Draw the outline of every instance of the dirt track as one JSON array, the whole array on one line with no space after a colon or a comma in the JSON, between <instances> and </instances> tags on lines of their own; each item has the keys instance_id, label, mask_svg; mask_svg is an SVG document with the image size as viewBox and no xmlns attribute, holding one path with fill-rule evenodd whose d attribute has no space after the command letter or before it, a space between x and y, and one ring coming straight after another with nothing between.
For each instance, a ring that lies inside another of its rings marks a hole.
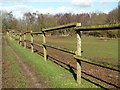
<instances>
[{"instance_id":1,"label":"dirt track","mask_svg":"<svg viewBox=\"0 0 120 90\"><path fill-rule=\"evenodd\" d=\"M43 80L43 78L39 77L41 76L37 74L24 60L10 45L6 42L4 40L4 44L6 44L10 49L11 47L11 52L13 55L14 58L15 56L18 65L20 65L21 71L21 72L23 75L23 76L27 78L27 81L29 86L26 88L47 88L48 86L42 82ZM4 72L8 73L7 72L9 71L5 71L9 69L5 69L9 67L8 66L5 60L4 59L3 66L3 71ZM5 80L5 78L10 79L8 77L4 77L3 78L2 80ZM3 74L3 76L4 76L4 73ZM10 87L5 87L8 88ZM5 56L4 54L3 56ZM15 88L14 86L13 88ZM19 86L18 88L20 88Z\"/></svg>"}]
</instances>

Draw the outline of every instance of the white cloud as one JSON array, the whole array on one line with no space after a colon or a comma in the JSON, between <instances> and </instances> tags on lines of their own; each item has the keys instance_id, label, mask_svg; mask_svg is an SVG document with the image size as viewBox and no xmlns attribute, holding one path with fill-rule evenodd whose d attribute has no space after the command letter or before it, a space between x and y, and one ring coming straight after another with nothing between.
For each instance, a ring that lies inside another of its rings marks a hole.
<instances>
[{"instance_id":1,"label":"white cloud","mask_svg":"<svg viewBox=\"0 0 120 90\"><path fill-rule=\"evenodd\" d=\"M76 6L87 7L91 6L92 2L94 1L92 0L71 0L71 3Z\"/></svg>"},{"instance_id":2,"label":"white cloud","mask_svg":"<svg viewBox=\"0 0 120 90\"><path fill-rule=\"evenodd\" d=\"M61 6L56 8L52 7L39 9L38 8L33 10L33 12L39 11L37 12L41 13L46 14L48 13L52 14L61 13L66 13L73 12L75 10L71 7Z\"/></svg>"},{"instance_id":3,"label":"white cloud","mask_svg":"<svg viewBox=\"0 0 120 90\"><path fill-rule=\"evenodd\" d=\"M34 8L29 6L23 5L16 5L14 6L0 6L0 10L9 12L12 11L14 16L17 17L22 17L22 15L26 12L30 12L34 10Z\"/></svg>"},{"instance_id":4,"label":"white cloud","mask_svg":"<svg viewBox=\"0 0 120 90\"><path fill-rule=\"evenodd\" d=\"M100 1L98 1L98 2L103 2L104 3L104 2L119 2L119 0L100 0ZM97 2L97 1L96 2Z\"/></svg>"},{"instance_id":5,"label":"white cloud","mask_svg":"<svg viewBox=\"0 0 120 90\"><path fill-rule=\"evenodd\" d=\"M7 11L8 12L12 11L15 16L18 17L22 17L22 15L26 12L34 12L38 11L40 13L47 14L48 13L53 14L60 13L73 12L74 10L74 9L70 7L60 6L62 7L53 8L55 7L49 8L51 7L47 8L40 8L42 9L31 7L33 6L21 5L17 5L13 6L0 6L0 10Z\"/></svg>"},{"instance_id":6,"label":"white cloud","mask_svg":"<svg viewBox=\"0 0 120 90\"><path fill-rule=\"evenodd\" d=\"M9 12L12 11L13 11L13 13L16 17L20 17L24 14L22 13L29 12L34 12L39 11L39 13L43 13L44 14L48 13L52 14L61 13L70 13L68 12L73 13L80 13L91 12L90 8L89 10L87 9L88 10L84 9L77 9L73 7L64 6L60 6L56 8L57 7L42 8L36 8L32 6L30 6L24 5L24 3L20 5L10 6L0 6L0 10L4 10ZM68 2L72 3L73 5L82 6L90 6L94 3L97 2L97 3L112 2L116 2L119 0L99 0L101 1L93 0L69 0ZM11 0L14 1L18 1L16 0ZM35 0L33 1L37 1L39 0ZM6 1L8 0L4 0ZM52 0L54 1L56 0ZM68 0L64 0L66 1ZM2 5L1 3L0 5Z\"/></svg>"},{"instance_id":7,"label":"white cloud","mask_svg":"<svg viewBox=\"0 0 120 90\"><path fill-rule=\"evenodd\" d=\"M89 7L93 4L97 3L102 4L106 4L114 2L119 2L119 0L70 0L69 2L76 6L85 7Z\"/></svg>"},{"instance_id":8,"label":"white cloud","mask_svg":"<svg viewBox=\"0 0 120 90\"><path fill-rule=\"evenodd\" d=\"M0 0L0 2L23 2L25 0Z\"/></svg>"},{"instance_id":9,"label":"white cloud","mask_svg":"<svg viewBox=\"0 0 120 90\"><path fill-rule=\"evenodd\" d=\"M75 14L80 13L91 12L91 10L81 9L77 9L73 7L59 6L61 7L54 8L56 7L42 8L35 8L31 6L23 5L17 5L15 6L7 6L7 7L5 6L1 6L0 9L6 11L10 12L11 11L12 11L14 15L18 17L22 16L25 12L34 12L38 11L40 13L47 14L48 13L52 14L61 13L77 13Z\"/></svg>"},{"instance_id":10,"label":"white cloud","mask_svg":"<svg viewBox=\"0 0 120 90\"><path fill-rule=\"evenodd\" d=\"M80 4L81 6L81 3L86 5L92 2L92 3L97 2L119 2L119 0L0 0L0 2L19 2L17 3L22 2L69 2L75 4Z\"/></svg>"},{"instance_id":11,"label":"white cloud","mask_svg":"<svg viewBox=\"0 0 120 90\"><path fill-rule=\"evenodd\" d=\"M22 12L31 11L33 8L29 6L23 5L17 5L13 6L0 6L0 10L9 11L18 11Z\"/></svg>"},{"instance_id":12,"label":"white cloud","mask_svg":"<svg viewBox=\"0 0 120 90\"><path fill-rule=\"evenodd\" d=\"M0 0L0 2L68 2L70 0Z\"/></svg>"},{"instance_id":13,"label":"white cloud","mask_svg":"<svg viewBox=\"0 0 120 90\"><path fill-rule=\"evenodd\" d=\"M54 8L55 13L61 13L70 12L74 10L72 7L68 7L63 6L59 7L55 9Z\"/></svg>"}]
</instances>

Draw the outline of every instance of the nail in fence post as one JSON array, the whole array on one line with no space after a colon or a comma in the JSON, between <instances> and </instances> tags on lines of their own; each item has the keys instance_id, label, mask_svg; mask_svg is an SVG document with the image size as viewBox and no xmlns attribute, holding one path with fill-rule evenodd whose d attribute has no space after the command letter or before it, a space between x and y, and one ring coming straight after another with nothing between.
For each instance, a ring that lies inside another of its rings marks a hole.
<instances>
[{"instance_id":1,"label":"nail in fence post","mask_svg":"<svg viewBox=\"0 0 120 90\"><path fill-rule=\"evenodd\" d=\"M30 34L31 34L31 51L34 52L33 43L33 37L32 30Z\"/></svg>"},{"instance_id":2,"label":"nail in fence post","mask_svg":"<svg viewBox=\"0 0 120 90\"><path fill-rule=\"evenodd\" d=\"M45 62L47 58L47 52L46 47L47 46L43 45L44 57ZM46 44L46 37L44 31L42 37L43 35L43 43Z\"/></svg>"},{"instance_id":3,"label":"nail in fence post","mask_svg":"<svg viewBox=\"0 0 120 90\"><path fill-rule=\"evenodd\" d=\"M20 41L19 42L21 46L22 44L22 36L20 32Z\"/></svg>"},{"instance_id":4,"label":"nail in fence post","mask_svg":"<svg viewBox=\"0 0 120 90\"><path fill-rule=\"evenodd\" d=\"M24 33L24 48L26 48L26 33Z\"/></svg>"},{"instance_id":5,"label":"nail in fence post","mask_svg":"<svg viewBox=\"0 0 120 90\"><path fill-rule=\"evenodd\" d=\"M81 31L77 31L77 55L81 56ZM80 84L81 84L81 64L80 60L77 60L77 83ZM76 27L77 26L81 26L81 23L77 23Z\"/></svg>"}]
</instances>

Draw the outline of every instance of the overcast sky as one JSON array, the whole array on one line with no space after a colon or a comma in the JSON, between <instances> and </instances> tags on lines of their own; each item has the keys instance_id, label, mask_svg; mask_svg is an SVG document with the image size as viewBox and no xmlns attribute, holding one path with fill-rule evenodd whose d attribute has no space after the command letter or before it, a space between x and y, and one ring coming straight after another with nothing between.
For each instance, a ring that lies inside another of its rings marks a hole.
<instances>
[{"instance_id":1,"label":"overcast sky","mask_svg":"<svg viewBox=\"0 0 120 90\"><path fill-rule=\"evenodd\" d=\"M0 8L1 10L5 10L9 12L12 11L13 11L13 14L17 17L21 17L23 13L28 12L34 12L38 11L40 13L45 13L43 14L48 13L52 14L61 13L87 13L99 11L106 13L107 13L112 10L116 8L118 5L119 0L0 0Z\"/></svg>"}]
</instances>

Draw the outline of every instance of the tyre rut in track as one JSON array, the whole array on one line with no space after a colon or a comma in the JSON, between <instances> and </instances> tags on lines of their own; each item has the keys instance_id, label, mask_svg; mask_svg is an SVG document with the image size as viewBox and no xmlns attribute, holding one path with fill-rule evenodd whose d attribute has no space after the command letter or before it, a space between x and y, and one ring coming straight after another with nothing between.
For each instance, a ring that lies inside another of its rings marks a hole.
<instances>
[{"instance_id":1,"label":"tyre rut in track","mask_svg":"<svg viewBox=\"0 0 120 90\"><path fill-rule=\"evenodd\" d=\"M42 80L40 80L39 76L38 78L36 74L32 69L32 68L27 65L28 64L24 62L22 57L19 55L17 53L10 45L8 45L12 50L12 52L16 58L16 59L18 63L19 64L20 64L23 74L24 75L25 75L29 83L30 88L47 88L47 86L43 84Z\"/></svg>"}]
</instances>

